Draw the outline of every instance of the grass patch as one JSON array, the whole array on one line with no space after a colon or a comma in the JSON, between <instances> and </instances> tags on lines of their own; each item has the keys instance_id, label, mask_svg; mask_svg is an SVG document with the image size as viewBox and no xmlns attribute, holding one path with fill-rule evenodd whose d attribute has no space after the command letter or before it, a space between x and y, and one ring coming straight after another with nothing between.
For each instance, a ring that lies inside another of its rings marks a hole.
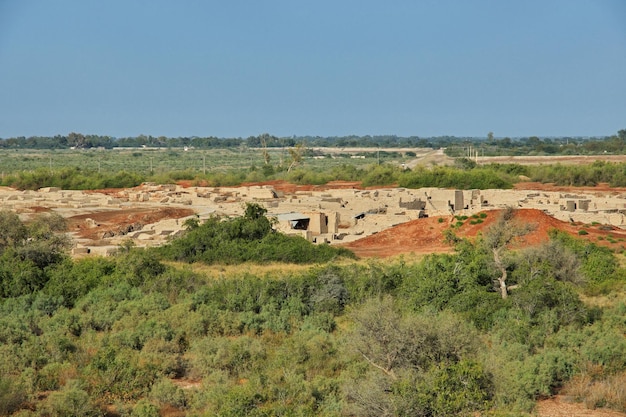
<instances>
[{"instance_id":1,"label":"grass patch","mask_svg":"<svg viewBox=\"0 0 626 417\"><path fill-rule=\"evenodd\" d=\"M208 280L221 279L235 279L243 276L250 275L274 278L284 276L288 276L304 272L314 267L310 265L280 263L280 262L265 264L246 263L238 265L208 265L200 262L196 262L191 264L183 262L169 261L164 262L164 263L177 269L183 270L188 269L195 273L206 276Z\"/></svg>"}]
</instances>

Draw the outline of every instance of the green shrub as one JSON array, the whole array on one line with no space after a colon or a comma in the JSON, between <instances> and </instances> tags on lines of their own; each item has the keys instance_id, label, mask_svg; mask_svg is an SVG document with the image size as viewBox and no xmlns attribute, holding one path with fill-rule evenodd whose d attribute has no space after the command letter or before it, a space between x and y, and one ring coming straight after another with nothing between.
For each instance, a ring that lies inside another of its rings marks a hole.
<instances>
[{"instance_id":1,"label":"green shrub","mask_svg":"<svg viewBox=\"0 0 626 417\"><path fill-rule=\"evenodd\" d=\"M5 415L7 416L20 409L27 399L25 390L17 380L7 375L0 375L0 415Z\"/></svg>"},{"instance_id":2,"label":"green shrub","mask_svg":"<svg viewBox=\"0 0 626 417\"><path fill-rule=\"evenodd\" d=\"M423 386L432 397L431 402L432 416L468 415L477 411L489 409L494 392L494 388L490 377L481 364L472 361L462 360L460 362L440 367L427 376L427 383Z\"/></svg>"},{"instance_id":3,"label":"green shrub","mask_svg":"<svg viewBox=\"0 0 626 417\"><path fill-rule=\"evenodd\" d=\"M248 204L245 216L224 221L216 217L209 219L201 225L190 230L182 237L156 250L165 258L175 260L188 262L221 263L236 264L246 262L255 262L264 263L269 262L304 263L327 262L338 257L355 257L350 251L344 248L332 247L328 245L314 245L300 237L287 236L272 230L270 221L264 216L266 210L255 204Z\"/></svg>"},{"instance_id":4,"label":"green shrub","mask_svg":"<svg viewBox=\"0 0 626 417\"><path fill-rule=\"evenodd\" d=\"M52 296L60 297L64 306L68 307L72 307L78 299L108 280L115 273L116 265L112 260L101 257L95 257L72 261L68 261L49 270L50 277L49 281L45 284L44 292Z\"/></svg>"},{"instance_id":5,"label":"green shrub","mask_svg":"<svg viewBox=\"0 0 626 417\"><path fill-rule=\"evenodd\" d=\"M380 186L391 185L397 182L399 172L398 168L387 164L377 165L367 171L365 175L362 179L362 186L366 187L371 186Z\"/></svg>"},{"instance_id":6,"label":"green shrub","mask_svg":"<svg viewBox=\"0 0 626 417\"><path fill-rule=\"evenodd\" d=\"M250 371L251 367L255 366L266 357L266 352L259 340L246 336L242 336L232 340L223 337L209 338L204 338L192 344L190 351L192 353L191 368L190 373L198 377L204 377L215 371L223 371L228 373L232 377L236 378L245 374Z\"/></svg>"},{"instance_id":7,"label":"green shrub","mask_svg":"<svg viewBox=\"0 0 626 417\"><path fill-rule=\"evenodd\" d=\"M310 303L310 307L316 311L323 312L329 312L335 315L341 314L348 301L349 297L348 292L341 278L336 274L329 270L324 270L318 277L317 283L311 290Z\"/></svg>"},{"instance_id":8,"label":"green shrub","mask_svg":"<svg viewBox=\"0 0 626 417\"><path fill-rule=\"evenodd\" d=\"M26 189L35 190L44 187L58 187L63 189L84 190L89 189L112 188L129 188L137 186L147 179L143 176L135 172L120 171L112 173L101 173L95 170L84 170L79 167L66 167L52 172L46 168L40 168L34 171L24 171L18 172L4 179L3 183L19 189Z\"/></svg>"},{"instance_id":9,"label":"green shrub","mask_svg":"<svg viewBox=\"0 0 626 417\"><path fill-rule=\"evenodd\" d=\"M162 405L169 405L178 409L185 409L187 406L187 400L184 391L179 387L174 384L168 379L161 379L152 386L150 393L150 398Z\"/></svg>"},{"instance_id":10,"label":"green shrub","mask_svg":"<svg viewBox=\"0 0 626 417\"><path fill-rule=\"evenodd\" d=\"M572 237L563 232L553 230L549 232L550 238L562 243L565 247L574 252L581 263L580 270L587 282L588 289L603 283L613 281L624 281L626 277L620 272L619 263L610 249L583 240L579 240Z\"/></svg>"},{"instance_id":11,"label":"green shrub","mask_svg":"<svg viewBox=\"0 0 626 417\"><path fill-rule=\"evenodd\" d=\"M508 175L485 168L476 168L469 170L464 170L446 167L437 167L430 169L420 167L412 171L407 171L401 174L398 179L398 183L399 187L412 188L437 187L442 188L473 189L486 189L497 188L506 189L512 187L512 181Z\"/></svg>"},{"instance_id":12,"label":"green shrub","mask_svg":"<svg viewBox=\"0 0 626 417\"><path fill-rule=\"evenodd\" d=\"M89 376L91 391L95 397L106 396L113 400L137 400L146 396L152 386L160 377L158 368L155 364L142 362L139 352L111 343L105 339L105 343L94 355L85 370L85 374Z\"/></svg>"},{"instance_id":13,"label":"green shrub","mask_svg":"<svg viewBox=\"0 0 626 417\"><path fill-rule=\"evenodd\" d=\"M104 415L103 413L90 398L88 393L84 389L83 385L78 381L71 381L60 391L51 393L44 406L45 413L57 417L92 416L100 416Z\"/></svg>"},{"instance_id":14,"label":"green shrub","mask_svg":"<svg viewBox=\"0 0 626 417\"><path fill-rule=\"evenodd\" d=\"M160 417L159 408L155 405L150 402L146 398L139 400L133 408L131 414L130 412L130 417Z\"/></svg>"}]
</instances>

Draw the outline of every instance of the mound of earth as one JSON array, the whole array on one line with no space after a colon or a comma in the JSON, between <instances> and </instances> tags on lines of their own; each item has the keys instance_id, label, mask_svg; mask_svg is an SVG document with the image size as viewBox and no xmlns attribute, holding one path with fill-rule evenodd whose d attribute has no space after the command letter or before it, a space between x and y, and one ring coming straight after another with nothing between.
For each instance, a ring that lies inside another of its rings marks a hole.
<instances>
[{"instance_id":1,"label":"mound of earth","mask_svg":"<svg viewBox=\"0 0 626 417\"><path fill-rule=\"evenodd\" d=\"M457 224L458 220L453 216L446 217L432 217L410 221L356 241L343 245L361 257L385 257L410 253L421 254L449 252L453 250L453 246L445 241L444 231ZM619 229L603 226L593 226L576 223L571 223L558 220L540 210L534 209L520 209L515 212L515 221L532 226L532 230L517 241L520 246L537 245L549 239L548 231L552 229L557 229L598 244L620 250L626 239L626 231ZM485 217L471 218L464 220L462 225L452 229L458 237L473 239L489 227L500 215L501 210L490 210L483 212Z\"/></svg>"}]
</instances>

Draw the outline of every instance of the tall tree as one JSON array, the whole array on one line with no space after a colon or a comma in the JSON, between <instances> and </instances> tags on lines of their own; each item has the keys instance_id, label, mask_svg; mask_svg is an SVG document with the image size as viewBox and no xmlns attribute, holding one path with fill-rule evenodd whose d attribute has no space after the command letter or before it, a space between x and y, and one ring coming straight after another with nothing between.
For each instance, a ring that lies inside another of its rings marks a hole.
<instances>
[{"instance_id":1,"label":"tall tree","mask_svg":"<svg viewBox=\"0 0 626 417\"><path fill-rule=\"evenodd\" d=\"M299 143L294 147L288 150L290 155L291 161L291 162L288 168L288 172L290 172L292 168L293 168L302 162L303 156L305 149L304 143L303 142Z\"/></svg>"},{"instance_id":2,"label":"tall tree","mask_svg":"<svg viewBox=\"0 0 626 417\"><path fill-rule=\"evenodd\" d=\"M498 271L499 275L496 279L498 289L502 298L506 299L511 288L508 283L508 269L510 262L507 252L511 244L517 239L525 235L533 229L532 225L519 223L514 220L516 210L508 206L502 213L498 219L486 232L482 240L482 245L491 253L495 267Z\"/></svg>"}]
</instances>

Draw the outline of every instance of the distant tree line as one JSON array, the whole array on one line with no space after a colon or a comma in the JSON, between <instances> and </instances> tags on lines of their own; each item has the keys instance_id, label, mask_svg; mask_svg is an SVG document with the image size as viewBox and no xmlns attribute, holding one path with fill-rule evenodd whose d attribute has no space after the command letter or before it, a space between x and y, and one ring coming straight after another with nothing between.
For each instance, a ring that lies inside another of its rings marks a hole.
<instances>
[{"instance_id":1,"label":"distant tree line","mask_svg":"<svg viewBox=\"0 0 626 417\"><path fill-rule=\"evenodd\" d=\"M622 153L626 152L626 129L621 129L615 135L600 137L549 137L541 138L536 136L516 138L496 138L491 131L486 137L459 137L453 136L421 137L415 136L403 137L394 135L336 136L301 136L279 137L266 133L246 138L220 138L212 136L206 137L172 137L144 135L118 138L104 135L85 134L73 132L66 135L0 138L0 149L12 149L16 148L31 149L82 149L102 147L108 149L124 147L155 147L160 148L183 147L191 147L203 149L212 148L231 148L244 147L261 148L292 147L304 142L308 147L400 147L447 148L447 153L451 156L470 156L471 149L481 155L529 155Z\"/></svg>"},{"instance_id":2,"label":"distant tree line","mask_svg":"<svg viewBox=\"0 0 626 417\"><path fill-rule=\"evenodd\" d=\"M626 129L621 129L614 135L602 137L555 137L540 138L536 136L517 138L494 138L491 134L485 139L480 138L467 140L453 141L446 146L446 152L449 156L456 157L491 156L510 155L514 156L521 155L586 155L609 154L622 154L626 152Z\"/></svg>"},{"instance_id":3,"label":"distant tree line","mask_svg":"<svg viewBox=\"0 0 626 417\"><path fill-rule=\"evenodd\" d=\"M207 137L172 137L144 135L129 137L116 138L111 136L93 135L72 132L66 135L0 138L0 148L51 149L67 149L71 148L82 149L101 147L108 149L123 147L154 147L158 148L181 147L208 148L228 148L247 147L256 148L267 147L271 148L295 146L299 143L305 143L309 146L338 147L424 147L437 148L464 141L471 140L473 138L458 138L451 136L446 136L434 138L421 138L416 136L406 137L401 137L394 135L368 136L359 136L355 135L326 137L316 136L301 136L279 137L266 133L246 138L220 138L211 136Z\"/></svg>"}]
</instances>

